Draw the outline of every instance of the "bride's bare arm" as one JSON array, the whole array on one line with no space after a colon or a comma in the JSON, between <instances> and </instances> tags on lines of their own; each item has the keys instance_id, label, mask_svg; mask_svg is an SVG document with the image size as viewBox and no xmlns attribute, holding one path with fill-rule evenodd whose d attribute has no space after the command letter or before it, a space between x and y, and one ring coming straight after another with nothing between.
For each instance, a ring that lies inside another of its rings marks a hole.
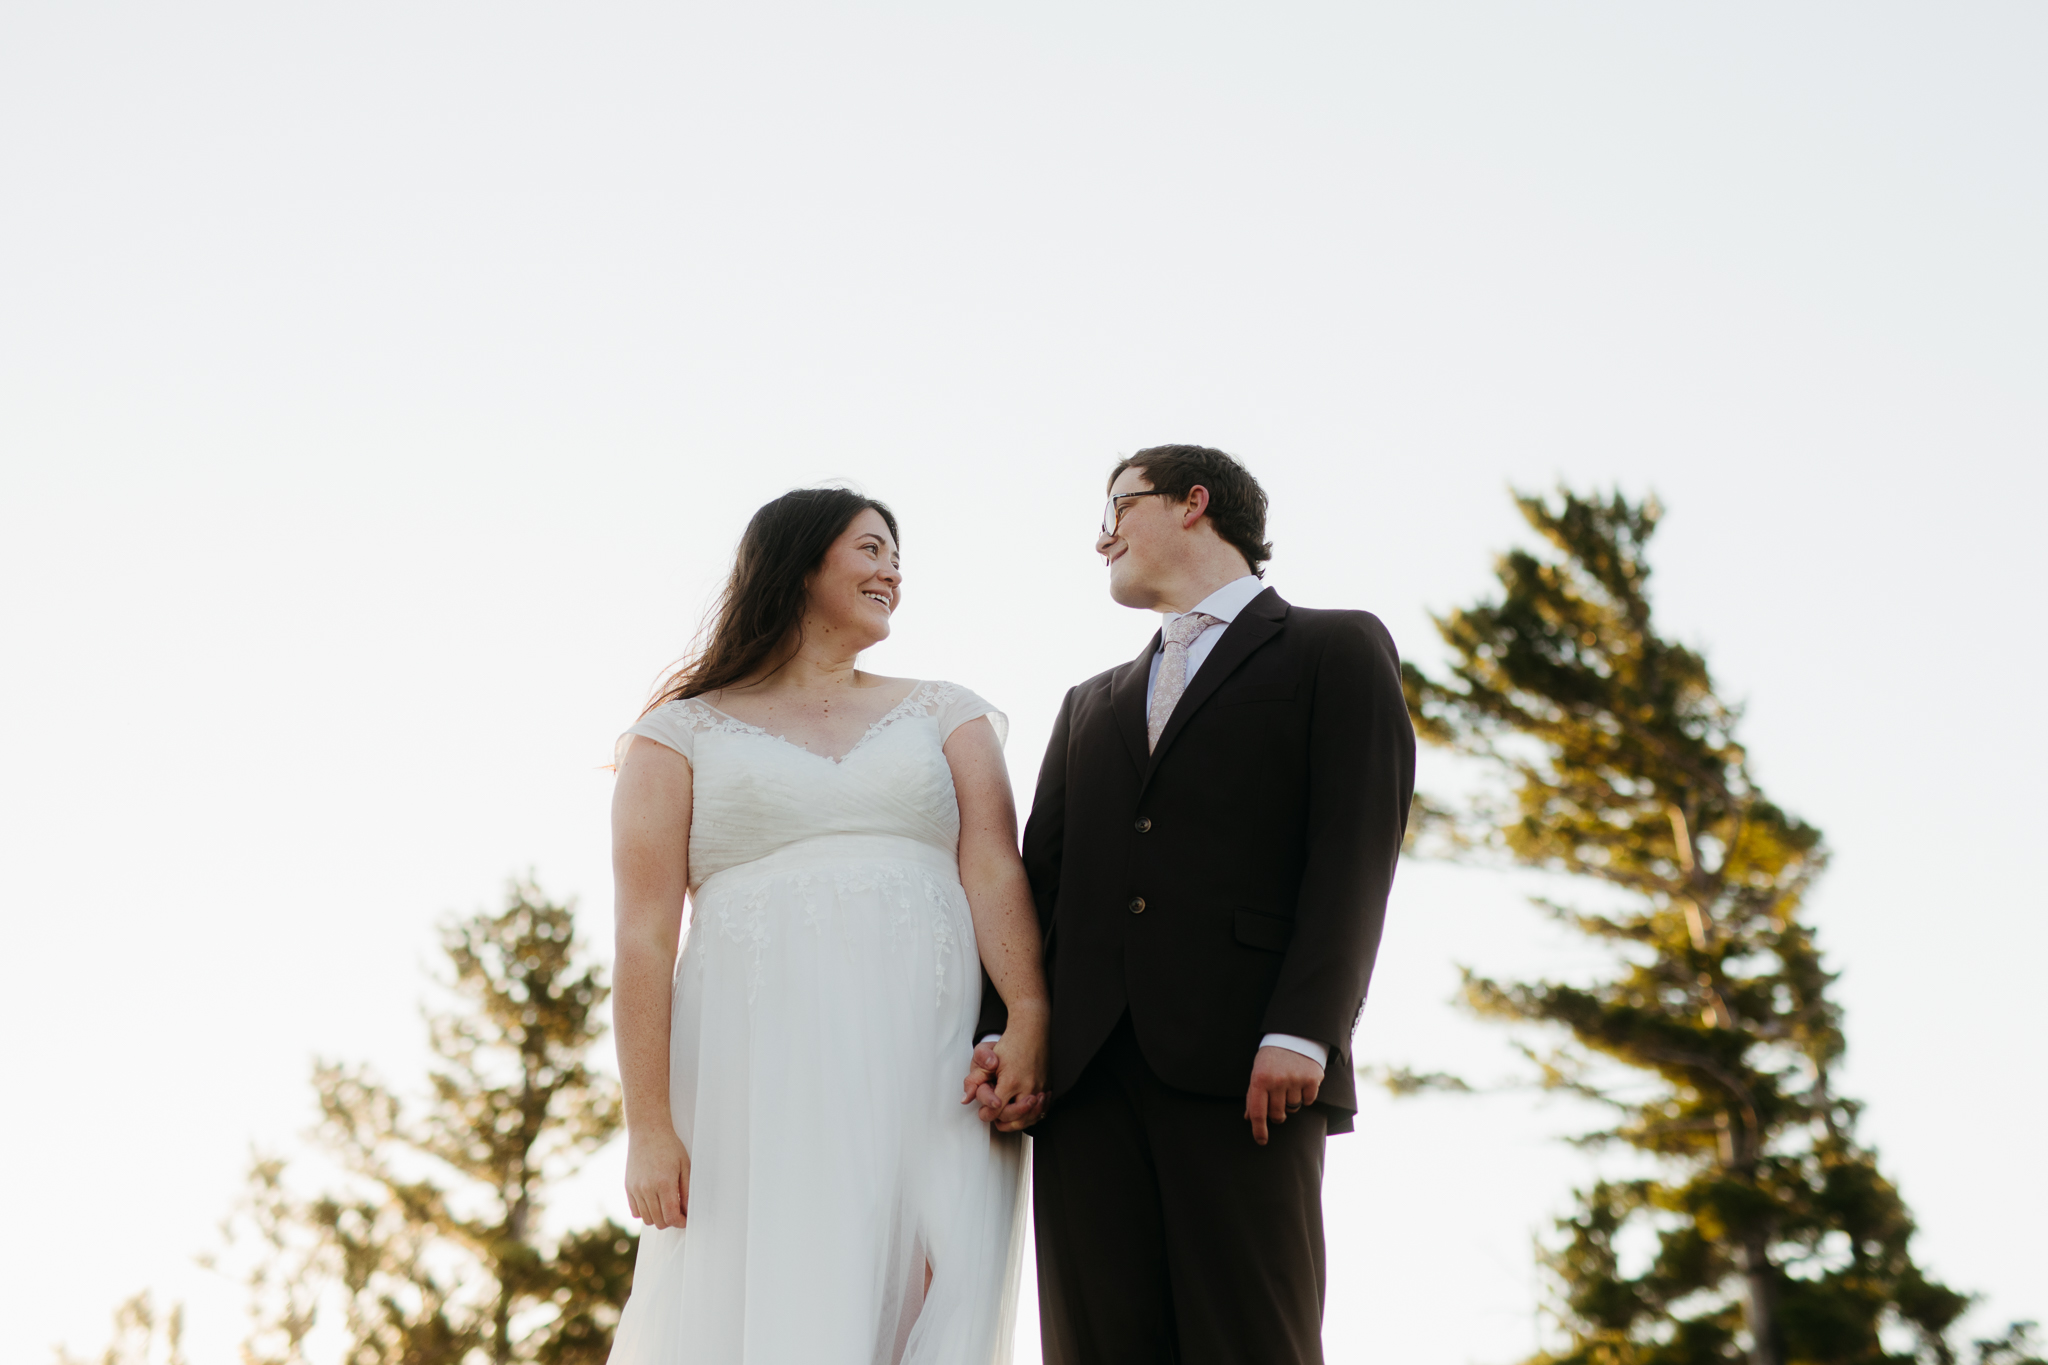
<instances>
[{"instance_id":1,"label":"bride's bare arm","mask_svg":"<svg viewBox=\"0 0 2048 1365\"><path fill-rule=\"evenodd\" d=\"M985 1103L982 1113L1007 1131L1021 1129L1037 1118L1048 1079L1049 998L1042 968L1038 920L1018 848L1014 800L999 741L985 716L958 726L944 744L962 817L958 860L982 961L1008 1010L1008 1025L995 1048L993 1104ZM966 1087L970 1100L977 1090L972 1073Z\"/></svg>"},{"instance_id":2,"label":"bride's bare arm","mask_svg":"<svg viewBox=\"0 0 2048 1365\"><path fill-rule=\"evenodd\" d=\"M691 1160L673 1125L670 1103L671 986L688 883L688 840L692 801L692 771L688 761L669 747L636 735L619 765L612 808L615 909L614 1027L628 1129L627 1193L632 1214L657 1229L686 1225Z\"/></svg>"}]
</instances>

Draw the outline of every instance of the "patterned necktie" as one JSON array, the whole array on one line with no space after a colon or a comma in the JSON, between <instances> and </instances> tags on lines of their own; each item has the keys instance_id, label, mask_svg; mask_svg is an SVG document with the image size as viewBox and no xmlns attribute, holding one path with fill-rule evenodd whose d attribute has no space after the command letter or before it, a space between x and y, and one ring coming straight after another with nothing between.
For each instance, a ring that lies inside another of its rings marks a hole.
<instances>
[{"instance_id":1,"label":"patterned necktie","mask_svg":"<svg viewBox=\"0 0 2048 1365\"><path fill-rule=\"evenodd\" d=\"M1208 628L1219 623L1219 618L1202 613L1189 613L1178 618L1163 630L1163 649L1148 708L1148 751L1154 750L1168 721L1185 690L1188 677L1188 655L1191 644Z\"/></svg>"}]
</instances>

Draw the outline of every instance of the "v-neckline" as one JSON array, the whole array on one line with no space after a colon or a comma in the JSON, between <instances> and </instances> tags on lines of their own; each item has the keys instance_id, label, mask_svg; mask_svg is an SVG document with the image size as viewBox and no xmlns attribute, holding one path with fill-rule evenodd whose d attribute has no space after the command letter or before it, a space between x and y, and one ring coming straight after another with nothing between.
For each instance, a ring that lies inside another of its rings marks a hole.
<instances>
[{"instance_id":1,"label":"v-neckline","mask_svg":"<svg viewBox=\"0 0 2048 1365\"><path fill-rule=\"evenodd\" d=\"M780 743L797 752L836 766L842 765L899 716L928 684L928 680L918 680L902 698L867 727L853 745L836 757L818 753L788 738L724 711L699 697L689 698L717 717L748 732Z\"/></svg>"}]
</instances>

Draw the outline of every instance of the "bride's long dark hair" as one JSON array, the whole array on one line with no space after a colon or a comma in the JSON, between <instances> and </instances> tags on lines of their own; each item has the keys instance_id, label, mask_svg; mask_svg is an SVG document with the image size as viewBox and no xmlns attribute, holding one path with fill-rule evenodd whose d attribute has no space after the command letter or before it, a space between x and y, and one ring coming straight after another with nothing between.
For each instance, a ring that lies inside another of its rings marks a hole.
<instances>
[{"instance_id":1,"label":"bride's long dark hair","mask_svg":"<svg viewBox=\"0 0 2048 1365\"><path fill-rule=\"evenodd\" d=\"M806 580L820 566L829 548L863 510L878 512L900 544L896 518L885 504L844 488L796 489L763 505L750 520L738 546L730 578L710 610L698 642L667 677L643 714L671 701L707 693L773 672L793 657L801 642L801 624L807 594Z\"/></svg>"}]
</instances>

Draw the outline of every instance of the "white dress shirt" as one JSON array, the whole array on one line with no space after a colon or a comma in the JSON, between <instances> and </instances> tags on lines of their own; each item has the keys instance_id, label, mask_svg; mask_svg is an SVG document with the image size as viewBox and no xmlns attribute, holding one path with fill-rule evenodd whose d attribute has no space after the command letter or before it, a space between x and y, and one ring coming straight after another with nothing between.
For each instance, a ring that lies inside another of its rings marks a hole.
<instances>
[{"instance_id":1,"label":"white dress shirt","mask_svg":"<svg viewBox=\"0 0 2048 1365\"><path fill-rule=\"evenodd\" d=\"M1195 613L1202 613L1216 618L1218 623L1209 627L1189 645L1186 677L1189 684L1237 614L1269 586L1256 576L1248 574L1219 588L1191 610ZM1153 653L1147 680L1146 709L1149 715L1151 699L1164 647ZM1162 640L1165 630L1185 613L1161 613Z\"/></svg>"},{"instance_id":2,"label":"white dress shirt","mask_svg":"<svg viewBox=\"0 0 2048 1365\"><path fill-rule=\"evenodd\" d=\"M1215 617L1217 621L1189 644L1186 680L1191 681L1236 616L1268 586L1256 575L1247 574L1217 589L1191 610ZM1325 1044L1293 1035L1270 1033L1262 1038L1260 1045L1284 1048L1309 1058L1326 1067L1329 1049ZM1146 711L1149 715L1152 691L1156 681L1162 650L1155 650L1151 660L1146 693ZM1166 628L1184 613L1161 613L1162 639ZM1000 1035L989 1035L985 1042Z\"/></svg>"}]
</instances>

